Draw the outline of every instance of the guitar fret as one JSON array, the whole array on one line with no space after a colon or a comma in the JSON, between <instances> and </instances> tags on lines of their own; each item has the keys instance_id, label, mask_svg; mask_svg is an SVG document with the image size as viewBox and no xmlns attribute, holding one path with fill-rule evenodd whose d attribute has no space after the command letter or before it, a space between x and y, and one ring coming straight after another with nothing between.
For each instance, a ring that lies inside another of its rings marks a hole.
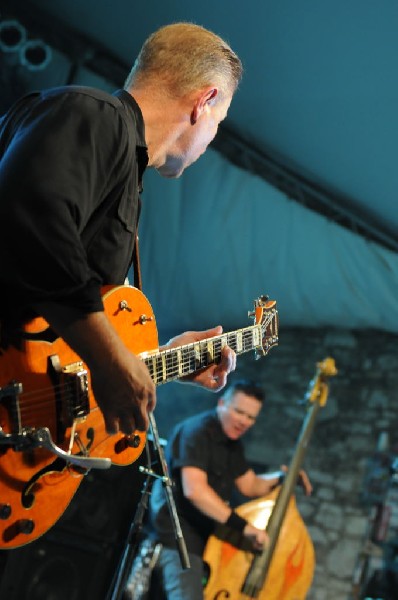
<instances>
[{"instance_id":1,"label":"guitar fret","mask_svg":"<svg viewBox=\"0 0 398 600\"><path fill-rule=\"evenodd\" d=\"M167 380L167 374L166 359L163 352L162 352L155 356L154 363L154 381L156 385L163 383Z\"/></svg>"},{"instance_id":2,"label":"guitar fret","mask_svg":"<svg viewBox=\"0 0 398 600\"><path fill-rule=\"evenodd\" d=\"M214 344L213 340L208 340L206 345L207 353L207 357L208 363L206 364L210 364L214 362Z\"/></svg>"},{"instance_id":3,"label":"guitar fret","mask_svg":"<svg viewBox=\"0 0 398 600\"><path fill-rule=\"evenodd\" d=\"M182 363L183 369L183 375L187 375L196 371L197 369L196 350L196 346L192 344L192 346L184 348L182 354L183 352L183 359Z\"/></svg>"},{"instance_id":4,"label":"guitar fret","mask_svg":"<svg viewBox=\"0 0 398 600\"><path fill-rule=\"evenodd\" d=\"M247 351L252 348L253 348L253 330L251 329L249 330L247 330L244 335L244 347L245 351Z\"/></svg>"},{"instance_id":5,"label":"guitar fret","mask_svg":"<svg viewBox=\"0 0 398 600\"><path fill-rule=\"evenodd\" d=\"M252 332L247 330L243 332L243 348L245 352L246 352L248 348L250 348L252 341Z\"/></svg>"},{"instance_id":6,"label":"guitar fret","mask_svg":"<svg viewBox=\"0 0 398 600\"><path fill-rule=\"evenodd\" d=\"M201 366L203 367L208 366L208 357L207 344L208 343L205 342L201 343Z\"/></svg>"},{"instance_id":7,"label":"guitar fret","mask_svg":"<svg viewBox=\"0 0 398 600\"><path fill-rule=\"evenodd\" d=\"M235 351L238 353L242 352L243 346L243 339L242 332L240 331L238 331L235 336L236 342Z\"/></svg>"},{"instance_id":8,"label":"guitar fret","mask_svg":"<svg viewBox=\"0 0 398 600\"><path fill-rule=\"evenodd\" d=\"M166 371L165 373L168 381L174 379L176 376L177 371L176 370L176 352L173 350L169 350L164 353L164 358L166 367Z\"/></svg>"},{"instance_id":9,"label":"guitar fret","mask_svg":"<svg viewBox=\"0 0 398 600\"><path fill-rule=\"evenodd\" d=\"M227 335L222 335L219 339L219 344L216 345L219 347L219 358L221 358L222 349L227 345Z\"/></svg>"},{"instance_id":10,"label":"guitar fret","mask_svg":"<svg viewBox=\"0 0 398 600\"><path fill-rule=\"evenodd\" d=\"M156 384L163 380L164 378L164 372L162 356L161 354L158 354L153 357L152 358L152 371L153 375L152 377L154 381Z\"/></svg>"},{"instance_id":11,"label":"guitar fret","mask_svg":"<svg viewBox=\"0 0 398 600\"><path fill-rule=\"evenodd\" d=\"M183 374L183 368L181 350L179 349L177 349L175 354L176 362L176 366L178 375L180 378Z\"/></svg>"},{"instance_id":12,"label":"guitar fret","mask_svg":"<svg viewBox=\"0 0 398 600\"><path fill-rule=\"evenodd\" d=\"M260 340L258 328L253 328L253 347L258 347L260 344Z\"/></svg>"},{"instance_id":13,"label":"guitar fret","mask_svg":"<svg viewBox=\"0 0 398 600\"><path fill-rule=\"evenodd\" d=\"M148 357L144 359L144 361L149 371L151 377L154 382L156 383L156 375L153 357Z\"/></svg>"},{"instance_id":14,"label":"guitar fret","mask_svg":"<svg viewBox=\"0 0 398 600\"><path fill-rule=\"evenodd\" d=\"M249 349L250 349L252 340L252 334L251 330L248 329L241 331L242 335L242 351L245 352Z\"/></svg>"},{"instance_id":15,"label":"guitar fret","mask_svg":"<svg viewBox=\"0 0 398 600\"><path fill-rule=\"evenodd\" d=\"M191 347L190 357L189 362L189 367L192 372L196 371L201 368L202 364L201 359L201 346L200 342L195 342Z\"/></svg>"},{"instance_id":16,"label":"guitar fret","mask_svg":"<svg viewBox=\"0 0 398 600\"><path fill-rule=\"evenodd\" d=\"M149 371L151 377L153 381L156 385L162 383L166 381L165 359L163 353L157 353L159 354L147 356L144 361Z\"/></svg>"},{"instance_id":17,"label":"guitar fret","mask_svg":"<svg viewBox=\"0 0 398 600\"><path fill-rule=\"evenodd\" d=\"M230 348L236 352L237 350L236 337L233 333L229 333L228 335L227 333L227 344Z\"/></svg>"},{"instance_id":18,"label":"guitar fret","mask_svg":"<svg viewBox=\"0 0 398 600\"><path fill-rule=\"evenodd\" d=\"M195 370L199 368L201 365L201 348L200 343L196 343L194 344L193 345L193 352L194 368Z\"/></svg>"}]
</instances>

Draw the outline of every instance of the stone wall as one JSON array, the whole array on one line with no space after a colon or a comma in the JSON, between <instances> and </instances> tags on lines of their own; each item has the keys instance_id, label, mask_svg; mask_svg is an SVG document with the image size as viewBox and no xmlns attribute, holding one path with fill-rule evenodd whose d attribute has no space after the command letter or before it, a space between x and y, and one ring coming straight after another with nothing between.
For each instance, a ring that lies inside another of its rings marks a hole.
<instances>
[{"instance_id":1,"label":"stone wall","mask_svg":"<svg viewBox=\"0 0 398 600\"><path fill-rule=\"evenodd\" d=\"M304 399L307 388L315 373L316 363L327 357L334 358L339 374L329 380L329 392L326 406L319 411L303 465L310 476L315 491L309 499L298 488L296 496L297 505L313 542L316 554L316 566L313 583L307 600L351 600L358 597L354 592L353 577L369 526L369 512L371 507L363 502L364 480L370 459L374 454L381 436L390 441L390 450L398 441L398 400L396 391L398 387L398 336L376 331L359 331L281 329L279 346L271 351L268 356L256 361L252 353L240 356L234 378L249 377L263 384L267 399L256 426L246 435L245 444L248 458L253 464L272 470L290 462L307 410ZM214 405L217 397L193 386L171 383L158 388L158 405L155 413L160 436L167 437L173 424L193 413Z\"/></svg>"}]
</instances>

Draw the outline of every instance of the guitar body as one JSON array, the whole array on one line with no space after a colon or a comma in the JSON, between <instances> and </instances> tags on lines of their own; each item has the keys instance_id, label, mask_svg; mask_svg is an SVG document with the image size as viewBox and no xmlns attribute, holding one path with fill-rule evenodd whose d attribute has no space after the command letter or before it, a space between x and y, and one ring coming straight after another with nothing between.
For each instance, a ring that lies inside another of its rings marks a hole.
<instances>
[{"instance_id":1,"label":"guitar body","mask_svg":"<svg viewBox=\"0 0 398 600\"><path fill-rule=\"evenodd\" d=\"M64 451L76 455L111 459L112 463L119 465L131 464L140 456L146 441L146 433L137 431L128 438L122 434L110 435L106 433L103 418L92 394L87 367L61 338L52 339L48 334L50 330L45 319L37 318L26 325L24 340L20 349L11 346L0 353L0 549L15 548L32 541L47 531L64 512L81 482L86 471L60 458L46 448L21 444L19 450L18 445L6 442L18 439L18 433L32 431L47 427L54 443ZM158 337L154 314L146 297L137 289L127 286L105 287L103 297L105 313L128 349L137 354L158 350ZM86 405L80 401L81 388L87 382ZM21 390L13 391L13 383L21 384ZM86 378L79 376L82 369L87 371Z\"/></svg>"}]
</instances>

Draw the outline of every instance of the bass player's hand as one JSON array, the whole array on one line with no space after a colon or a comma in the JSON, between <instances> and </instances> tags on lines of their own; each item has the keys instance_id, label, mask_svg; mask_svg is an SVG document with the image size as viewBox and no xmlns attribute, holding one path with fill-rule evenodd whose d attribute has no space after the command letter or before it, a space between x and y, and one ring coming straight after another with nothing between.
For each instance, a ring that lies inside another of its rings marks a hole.
<instances>
[{"instance_id":1,"label":"bass player's hand","mask_svg":"<svg viewBox=\"0 0 398 600\"><path fill-rule=\"evenodd\" d=\"M243 531L243 535L252 543L253 549L257 551L261 551L269 542L269 537L266 531L258 529L249 523L247 523Z\"/></svg>"}]
</instances>

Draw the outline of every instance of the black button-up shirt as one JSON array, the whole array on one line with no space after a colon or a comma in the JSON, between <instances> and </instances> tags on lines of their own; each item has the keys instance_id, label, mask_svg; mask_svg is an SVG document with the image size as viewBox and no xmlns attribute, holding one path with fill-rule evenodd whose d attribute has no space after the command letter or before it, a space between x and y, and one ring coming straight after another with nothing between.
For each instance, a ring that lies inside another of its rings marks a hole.
<instances>
[{"instance_id":1,"label":"black button-up shirt","mask_svg":"<svg viewBox=\"0 0 398 600\"><path fill-rule=\"evenodd\" d=\"M181 478L181 468L189 466L199 468L207 473L208 483L225 502L229 504L235 485L235 480L250 469L245 457L241 440L231 440L225 435L215 409L194 416L177 425L170 436L165 453L170 474L174 482L173 494L188 552L202 556L208 537L213 533L216 523L197 509L183 494ZM155 480L150 501L150 526L154 531L157 538L166 546L175 548L176 544L173 526L168 509L165 493L160 480Z\"/></svg>"},{"instance_id":2,"label":"black button-up shirt","mask_svg":"<svg viewBox=\"0 0 398 600\"><path fill-rule=\"evenodd\" d=\"M31 316L31 308L34 303L50 300L62 303L77 316L102 309L100 287L104 284L123 284L131 262L136 230L142 175L148 162L142 113L134 100L126 91L120 90L113 95L90 88L70 86L30 94L19 100L0 120L0 310L3 322L20 320Z\"/></svg>"}]
</instances>

